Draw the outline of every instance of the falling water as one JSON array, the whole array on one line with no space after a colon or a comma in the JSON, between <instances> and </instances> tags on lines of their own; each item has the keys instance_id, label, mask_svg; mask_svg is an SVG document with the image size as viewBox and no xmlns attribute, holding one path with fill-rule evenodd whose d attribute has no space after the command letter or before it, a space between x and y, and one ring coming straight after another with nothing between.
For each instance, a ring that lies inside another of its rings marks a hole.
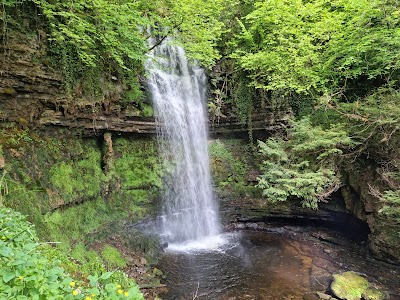
<instances>
[{"instance_id":1,"label":"falling water","mask_svg":"<svg viewBox=\"0 0 400 300\"><path fill-rule=\"evenodd\" d=\"M150 74L148 83L153 99L157 121L159 125L158 135L162 154L168 165L168 171L170 175L165 181L164 203L162 218L162 233L168 243L178 243L217 235L220 231L220 225L217 207L212 190L211 183L207 142L207 123L205 107L206 85L206 77L202 69L188 62L183 48L172 45L168 39L153 49L147 64L147 68Z\"/></svg>"}]
</instances>

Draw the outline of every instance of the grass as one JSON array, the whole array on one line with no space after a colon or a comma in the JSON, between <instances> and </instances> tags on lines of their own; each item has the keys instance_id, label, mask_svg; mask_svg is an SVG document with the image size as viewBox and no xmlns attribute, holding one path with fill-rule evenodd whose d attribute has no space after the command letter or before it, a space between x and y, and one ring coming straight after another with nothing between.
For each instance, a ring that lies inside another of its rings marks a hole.
<instances>
[{"instance_id":1,"label":"grass","mask_svg":"<svg viewBox=\"0 0 400 300\"><path fill-rule=\"evenodd\" d=\"M101 255L103 258L106 264L107 268L112 270L120 268L124 268L126 266L126 262L119 252L116 248L106 244L101 252Z\"/></svg>"}]
</instances>

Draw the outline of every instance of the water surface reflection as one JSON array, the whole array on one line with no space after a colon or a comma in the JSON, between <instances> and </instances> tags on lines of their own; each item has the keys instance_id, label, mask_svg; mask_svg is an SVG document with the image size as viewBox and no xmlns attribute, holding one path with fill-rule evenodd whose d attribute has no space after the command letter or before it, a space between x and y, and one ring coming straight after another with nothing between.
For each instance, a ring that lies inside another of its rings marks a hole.
<instances>
[{"instance_id":1,"label":"water surface reflection","mask_svg":"<svg viewBox=\"0 0 400 300\"><path fill-rule=\"evenodd\" d=\"M300 256L297 250L288 239L284 239L278 235L253 231L243 231L225 235L228 242L213 249L198 251L192 249L187 251L167 250L160 263L160 268L166 272L166 283L170 289L168 295L163 295L163 299L288 299L302 299L303 295L310 291L310 284L311 260Z\"/></svg>"}]
</instances>

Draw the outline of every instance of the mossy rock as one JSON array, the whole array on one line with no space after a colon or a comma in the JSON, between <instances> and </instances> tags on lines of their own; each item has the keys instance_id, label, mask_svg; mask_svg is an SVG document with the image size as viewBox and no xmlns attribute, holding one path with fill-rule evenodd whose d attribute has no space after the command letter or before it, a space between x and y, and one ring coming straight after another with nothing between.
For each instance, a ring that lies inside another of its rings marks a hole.
<instances>
[{"instance_id":1,"label":"mossy rock","mask_svg":"<svg viewBox=\"0 0 400 300\"><path fill-rule=\"evenodd\" d=\"M383 292L374 287L370 287L370 288L363 292L362 297L366 300L383 300L388 298L388 294L385 292Z\"/></svg>"},{"instance_id":2,"label":"mossy rock","mask_svg":"<svg viewBox=\"0 0 400 300\"><path fill-rule=\"evenodd\" d=\"M334 295L341 299L348 300L357 300L361 299L362 295L368 288L369 284L367 280L353 272L345 272L345 273L333 275L333 281L331 285L331 289Z\"/></svg>"}]
</instances>

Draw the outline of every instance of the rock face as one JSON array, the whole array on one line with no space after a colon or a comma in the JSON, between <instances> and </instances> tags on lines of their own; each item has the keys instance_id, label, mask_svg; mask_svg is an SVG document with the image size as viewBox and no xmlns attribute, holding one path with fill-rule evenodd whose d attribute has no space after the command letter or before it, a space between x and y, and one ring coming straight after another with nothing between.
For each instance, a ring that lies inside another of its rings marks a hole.
<instances>
[{"instance_id":1,"label":"rock face","mask_svg":"<svg viewBox=\"0 0 400 300\"><path fill-rule=\"evenodd\" d=\"M45 44L37 38L29 38L23 34L8 41L0 50L0 97L0 116L3 122L13 122L24 128L36 128L52 126L80 129L87 135L95 135L100 132L108 130L126 133L153 134L155 130L154 118L139 117L137 109L127 103L125 104L107 99L101 103L80 99L70 100L65 92L62 76L60 72L47 66L45 58Z\"/></svg>"},{"instance_id":2,"label":"rock face","mask_svg":"<svg viewBox=\"0 0 400 300\"><path fill-rule=\"evenodd\" d=\"M24 128L45 128L54 126L80 130L85 136L94 136L106 131L130 134L156 134L156 128L154 117L143 117L139 108L135 107L135 103L123 102L120 94L112 94L101 101L95 101L79 97L72 99L68 97L64 87L63 78L60 70L49 67L46 55L46 47L45 32L40 35L31 38L26 35L13 33L5 44L0 45L0 117L3 122L13 122ZM284 126L287 112L276 114L267 109L263 110L256 110L254 114L254 131L274 131ZM237 117L232 112L232 107L226 107L224 112L228 116L219 123L211 123L211 134L246 134L248 130L246 126L239 122Z\"/></svg>"},{"instance_id":3,"label":"rock face","mask_svg":"<svg viewBox=\"0 0 400 300\"><path fill-rule=\"evenodd\" d=\"M358 164L345 172L344 176L345 186L341 189L343 197L345 201L347 210L368 224L371 232L369 236L369 246L372 251L378 258L389 262L396 263L400 263L400 239L398 235L398 230L393 225L388 223L386 218L378 213L382 206L382 202L375 196L371 192L371 187L375 187L382 191L387 189L378 168L374 168L371 164L365 165Z\"/></svg>"},{"instance_id":4,"label":"rock face","mask_svg":"<svg viewBox=\"0 0 400 300\"><path fill-rule=\"evenodd\" d=\"M287 126L288 120L292 113L289 109L283 109L275 112L271 107L262 107L260 106L253 109L251 119L252 119L251 130L255 137L263 138L270 133L284 130ZM247 125L241 122L234 110L235 110L232 104L223 104L221 108L222 116L218 119L213 118L211 113L209 117L210 131L214 136L223 135L237 135L244 134L247 136L249 130Z\"/></svg>"}]
</instances>

